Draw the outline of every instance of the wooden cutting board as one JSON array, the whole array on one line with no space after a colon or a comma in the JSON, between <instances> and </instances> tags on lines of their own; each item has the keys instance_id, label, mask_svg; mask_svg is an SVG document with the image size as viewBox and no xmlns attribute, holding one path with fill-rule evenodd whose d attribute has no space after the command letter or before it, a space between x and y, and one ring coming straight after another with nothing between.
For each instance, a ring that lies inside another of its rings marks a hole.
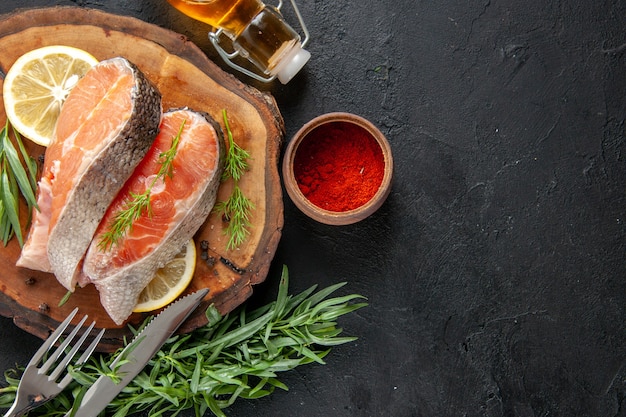
<instances>
[{"instance_id":1,"label":"wooden cutting board","mask_svg":"<svg viewBox=\"0 0 626 417\"><path fill-rule=\"evenodd\" d=\"M235 141L251 153L250 170L240 181L240 186L255 204L249 238L237 250L227 250L223 219L213 213L195 236L198 258L195 275L187 292L209 287L209 294L201 306L181 328L180 332L188 332L207 323L204 310L213 302L223 315L238 306L252 294L252 286L265 280L281 234L283 223L283 205L278 166L278 161L284 134L284 123L273 97L244 84L212 63L196 46L181 35L136 19L108 14L101 11L71 7L26 10L0 17L0 69L5 73L19 56L32 49L53 44L64 44L84 49L101 60L121 55L136 64L162 92L164 109L184 106L207 112L223 125L221 110L226 109ZM99 350L111 351L121 346L124 337L130 335L127 325L115 326L101 306L97 292L92 285L77 290L63 307L58 307L59 301L67 292L52 275L16 267L15 263L21 250L14 238L7 247L0 247L0 315L13 318L17 326L43 339L77 305L82 313L96 319L97 327L108 329ZM227 199L232 184L225 182L220 188L217 201ZM26 141L32 156L42 156L45 149ZM128 322L135 327L145 319L146 314L133 314ZM0 122L6 121L4 107L0 104Z\"/></svg>"}]
</instances>

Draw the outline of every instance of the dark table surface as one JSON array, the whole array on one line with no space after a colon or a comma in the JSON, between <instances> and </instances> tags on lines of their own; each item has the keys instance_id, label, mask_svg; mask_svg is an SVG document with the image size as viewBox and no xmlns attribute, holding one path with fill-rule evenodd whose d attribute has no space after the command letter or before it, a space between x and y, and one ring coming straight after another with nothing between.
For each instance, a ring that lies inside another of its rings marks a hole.
<instances>
[{"instance_id":1,"label":"dark table surface","mask_svg":"<svg viewBox=\"0 0 626 417\"><path fill-rule=\"evenodd\" d=\"M333 348L326 365L308 365L281 375L290 389L259 400L238 402L227 410L228 416L626 416L626 376L625 275L626 199L626 1L477 0L471 1L362 0L358 1L300 0L300 9L310 31L312 60L291 84L262 87L274 94L286 123L287 141L303 123L324 112L345 111L362 115L380 127L392 144L396 165L392 192L383 207L373 216L353 226L329 227L304 217L285 195L285 226L270 274L252 297L258 301L274 297L281 266L289 266L292 292L347 280L346 292L367 295L370 306L341 320L345 333L359 337L357 342ZM76 5L134 17L187 35L214 61L220 62L206 38L207 27L183 17L163 0L88 0L82 1L2 0L1 14L25 7ZM41 342L17 328L7 319L0 319L0 370L26 363Z\"/></svg>"}]
</instances>

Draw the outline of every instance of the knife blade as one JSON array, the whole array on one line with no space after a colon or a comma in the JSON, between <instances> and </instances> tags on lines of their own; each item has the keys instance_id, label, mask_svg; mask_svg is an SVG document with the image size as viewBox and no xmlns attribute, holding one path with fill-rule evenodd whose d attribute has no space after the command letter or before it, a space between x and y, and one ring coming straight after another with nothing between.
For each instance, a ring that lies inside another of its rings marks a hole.
<instances>
[{"instance_id":1,"label":"knife blade","mask_svg":"<svg viewBox=\"0 0 626 417\"><path fill-rule=\"evenodd\" d=\"M197 307L209 291L208 289L202 289L176 301L152 319L124 350L117 356L111 366L121 378L121 381L115 381L109 376L101 375L87 391L74 415L76 417L95 417L111 402L124 387L133 380L168 339ZM122 359L126 361L116 369L115 365ZM72 415L73 411L69 411L65 417Z\"/></svg>"}]
</instances>

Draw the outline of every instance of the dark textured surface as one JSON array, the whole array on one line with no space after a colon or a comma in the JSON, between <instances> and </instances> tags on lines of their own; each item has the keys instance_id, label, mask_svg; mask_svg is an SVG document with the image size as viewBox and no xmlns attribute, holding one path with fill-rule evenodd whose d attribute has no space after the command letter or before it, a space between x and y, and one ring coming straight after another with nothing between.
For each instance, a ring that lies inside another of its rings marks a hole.
<instances>
[{"instance_id":1,"label":"dark textured surface","mask_svg":"<svg viewBox=\"0 0 626 417\"><path fill-rule=\"evenodd\" d=\"M226 411L229 416L566 416L626 416L625 276L626 198L625 135L626 95L626 3L622 1L469 1L364 0L360 1L300 0L300 8L312 34L309 50L314 54L305 71L287 86L272 86L287 126L287 138L316 114L345 110L365 116L381 128L393 146L396 168L392 194L377 214L354 226L328 227L306 219L285 196L285 231L270 275L250 302L261 302L273 298L281 265L289 266L293 293L316 283L324 286L340 281L349 281L345 291L366 294L371 306L340 321L347 333L360 337L358 342L334 348L326 366L310 365L285 374L281 377L291 389L261 400L238 402ZM203 25L182 17L162 0L86 1L2 0L0 12L31 6L78 5L133 16L185 34L214 59ZM8 319L1 319L0 369L26 362L40 342L16 329Z\"/></svg>"}]
</instances>

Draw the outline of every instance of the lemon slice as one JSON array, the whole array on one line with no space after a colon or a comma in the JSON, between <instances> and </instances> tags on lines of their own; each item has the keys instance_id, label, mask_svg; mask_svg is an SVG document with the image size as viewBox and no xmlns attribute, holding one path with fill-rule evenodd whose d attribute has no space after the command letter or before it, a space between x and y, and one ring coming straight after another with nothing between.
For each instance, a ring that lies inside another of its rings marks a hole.
<instances>
[{"instance_id":1,"label":"lemon slice","mask_svg":"<svg viewBox=\"0 0 626 417\"><path fill-rule=\"evenodd\" d=\"M156 272L154 278L142 292L139 297L138 302L133 311L136 312L146 312L160 309L173 301L187 288L193 277L196 264L196 248L192 238L174 258Z\"/></svg>"},{"instance_id":2,"label":"lemon slice","mask_svg":"<svg viewBox=\"0 0 626 417\"><path fill-rule=\"evenodd\" d=\"M45 146L50 143L61 107L70 91L78 81L98 60L86 51L72 47L60 45L54 45L36 49L28 52L21 56L11 67L5 77L3 88L3 99L7 117L12 125L24 136L36 143Z\"/></svg>"}]
</instances>

